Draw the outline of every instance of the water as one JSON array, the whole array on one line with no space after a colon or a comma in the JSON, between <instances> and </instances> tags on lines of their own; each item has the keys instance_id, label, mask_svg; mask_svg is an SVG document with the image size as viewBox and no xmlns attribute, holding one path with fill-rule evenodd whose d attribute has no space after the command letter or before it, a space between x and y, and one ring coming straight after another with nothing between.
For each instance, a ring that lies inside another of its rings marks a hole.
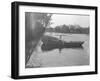
<instances>
[{"instance_id":1,"label":"water","mask_svg":"<svg viewBox=\"0 0 100 81\"><path fill-rule=\"evenodd\" d=\"M89 35L83 34L63 34L62 39L62 40L67 41L84 41L83 48L65 48L61 50L61 51L60 53L59 49L55 49L50 51L42 52L44 51L38 51L38 50L34 52L33 53L27 65L29 67L52 67L56 66L54 67L63 66L76 66L85 65L89 65ZM54 33L55 34L51 34L51 36L59 38L58 34Z\"/></svg>"}]
</instances>

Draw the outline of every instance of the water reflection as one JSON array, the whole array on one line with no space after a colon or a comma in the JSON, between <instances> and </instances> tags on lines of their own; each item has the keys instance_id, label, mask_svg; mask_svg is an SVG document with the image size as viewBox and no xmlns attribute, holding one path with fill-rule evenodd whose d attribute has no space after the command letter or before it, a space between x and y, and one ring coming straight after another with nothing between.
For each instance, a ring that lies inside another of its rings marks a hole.
<instances>
[{"instance_id":1,"label":"water reflection","mask_svg":"<svg viewBox=\"0 0 100 81\"><path fill-rule=\"evenodd\" d=\"M70 36L66 36L66 40L64 36L64 41L66 41L67 43L67 45L62 44L61 41L58 42L55 37L53 40L49 37L44 38L43 42L46 42L42 44L41 49L40 51L35 51L33 52L31 57L27 65L29 67L52 67L56 66L54 67L63 66L76 66L85 65L89 65L90 61L89 45L89 37L85 35L74 35L74 37ZM72 40L75 41L84 41L84 43L80 45L82 46L78 46L74 45L76 46L70 45L68 47L68 42L72 41ZM49 38L50 38L50 39L50 40L48 40ZM53 41L54 42L52 42L50 41ZM84 37L84 40L83 39Z\"/></svg>"}]
</instances>

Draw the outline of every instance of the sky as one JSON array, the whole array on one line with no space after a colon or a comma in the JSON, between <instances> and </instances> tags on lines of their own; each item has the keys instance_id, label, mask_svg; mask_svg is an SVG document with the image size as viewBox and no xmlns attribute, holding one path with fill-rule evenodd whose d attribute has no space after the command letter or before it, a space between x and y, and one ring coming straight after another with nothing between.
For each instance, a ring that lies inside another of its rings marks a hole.
<instances>
[{"instance_id":1,"label":"sky","mask_svg":"<svg viewBox=\"0 0 100 81\"><path fill-rule=\"evenodd\" d=\"M75 25L79 25L83 27L88 27L90 23L90 19L88 15L83 16L85 15L62 15L58 14L54 14L52 15L52 19L53 25L52 23L51 27L54 27L58 25L63 25L64 24L69 25L69 24L74 25L77 24Z\"/></svg>"}]
</instances>

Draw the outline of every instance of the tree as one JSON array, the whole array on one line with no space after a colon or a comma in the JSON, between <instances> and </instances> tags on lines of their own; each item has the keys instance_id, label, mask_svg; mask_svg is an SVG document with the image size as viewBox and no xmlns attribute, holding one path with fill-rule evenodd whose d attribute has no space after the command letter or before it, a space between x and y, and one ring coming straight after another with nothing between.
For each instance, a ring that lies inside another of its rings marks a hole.
<instances>
[{"instance_id":1,"label":"tree","mask_svg":"<svg viewBox=\"0 0 100 81\"><path fill-rule=\"evenodd\" d=\"M50 24L52 14L42 13L36 13L30 12L26 12L25 15L25 56L26 56L25 60L26 64L25 62L26 65L28 61L29 60L32 53L35 49L40 39L43 35L45 31L45 30Z\"/></svg>"}]
</instances>

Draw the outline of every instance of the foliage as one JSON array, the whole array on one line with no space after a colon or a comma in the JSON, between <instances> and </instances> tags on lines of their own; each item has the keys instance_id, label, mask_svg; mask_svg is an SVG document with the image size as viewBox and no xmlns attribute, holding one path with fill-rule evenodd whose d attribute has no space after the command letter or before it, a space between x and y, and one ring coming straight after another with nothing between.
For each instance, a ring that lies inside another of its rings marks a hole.
<instances>
[{"instance_id":1,"label":"foliage","mask_svg":"<svg viewBox=\"0 0 100 81\"><path fill-rule=\"evenodd\" d=\"M31 55L36 48L37 45L40 39L43 35L45 31L45 30L50 24L52 14L42 13L36 13L30 12L26 12L25 15L25 52L26 56L25 54L25 59L26 65L29 60Z\"/></svg>"},{"instance_id":2,"label":"foliage","mask_svg":"<svg viewBox=\"0 0 100 81\"><path fill-rule=\"evenodd\" d=\"M46 31L49 32L55 32L62 33L66 33L79 34L89 34L89 27L82 27L78 25L67 25L63 24L65 25L56 26L55 28L47 28Z\"/></svg>"}]
</instances>

